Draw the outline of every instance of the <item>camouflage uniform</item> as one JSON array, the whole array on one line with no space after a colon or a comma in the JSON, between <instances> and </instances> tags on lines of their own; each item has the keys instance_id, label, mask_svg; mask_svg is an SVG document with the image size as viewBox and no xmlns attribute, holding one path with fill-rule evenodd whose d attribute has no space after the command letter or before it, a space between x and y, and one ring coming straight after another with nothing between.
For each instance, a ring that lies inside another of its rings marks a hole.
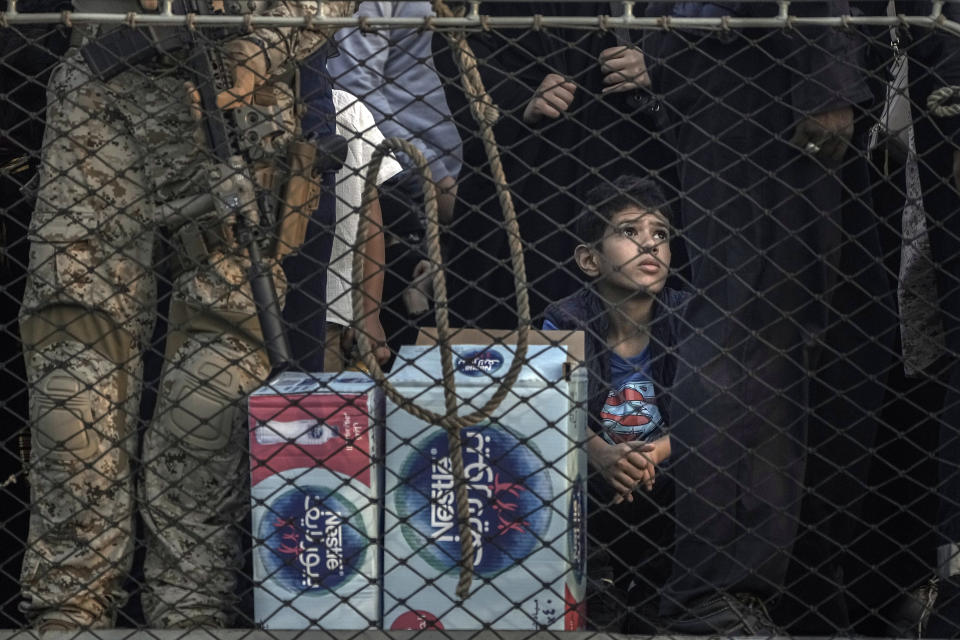
<instances>
[{"instance_id":1,"label":"camouflage uniform","mask_svg":"<svg viewBox=\"0 0 960 640\"><path fill-rule=\"evenodd\" d=\"M22 576L23 608L34 625L41 628L110 627L126 595L121 587L131 565L133 547L134 459L142 454L136 495L148 534L143 605L149 626L229 625L240 558L239 520L246 509L243 412L245 395L264 381L269 369L262 351L259 326L246 277L246 259L239 250L221 249L176 270L163 376L156 411L139 448L137 430L142 381L141 356L151 337L156 313L154 250L158 235L157 204L176 191L177 198L205 191L205 145L185 101L184 76L171 62L151 62L103 82L93 78L77 48L71 49L51 79L39 198L29 229L31 243L29 279L20 317L30 390L32 514ZM329 34L317 31L258 28L252 35L265 46L272 72L313 52ZM317 2L274 2L268 10L273 15L298 15L317 10ZM323 4L324 14L350 15L352 3Z\"/></svg>"}]
</instances>

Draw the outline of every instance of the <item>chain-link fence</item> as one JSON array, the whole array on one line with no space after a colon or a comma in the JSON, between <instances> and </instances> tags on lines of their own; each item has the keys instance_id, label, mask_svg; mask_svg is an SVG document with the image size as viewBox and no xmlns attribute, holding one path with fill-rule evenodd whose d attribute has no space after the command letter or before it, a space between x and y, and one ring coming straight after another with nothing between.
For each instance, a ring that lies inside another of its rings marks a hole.
<instances>
[{"instance_id":1,"label":"chain-link fence","mask_svg":"<svg viewBox=\"0 0 960 640\"><path fill-rule=\"evenodd\" d=\"M193 0L0 0L0 198L3 214L2 446L0 628L54 630L262 628L267 636L302 629L453 632L586 631L681 635L839 635L954 637L960 633L960 437L960 291L960 3L923 1L683 2L249 2Z\"/></svg>"}]
</instances>

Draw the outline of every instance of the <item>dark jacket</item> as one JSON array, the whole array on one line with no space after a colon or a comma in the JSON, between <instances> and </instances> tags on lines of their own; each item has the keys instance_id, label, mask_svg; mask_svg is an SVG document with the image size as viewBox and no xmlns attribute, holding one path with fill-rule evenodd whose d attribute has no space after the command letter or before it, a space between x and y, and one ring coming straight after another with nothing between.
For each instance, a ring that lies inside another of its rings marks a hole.
<instances>
[{"instance_id":1,"label":"dark jacket","mask_svg":"<svg viewBox=\"0 0 960 640\"><path fill-rule=\"evenodd\" d=\"M599 431L599 416L611 388L610 351L606 341L609 328L609 322L605 303L594 291L592 287L588 286L578 292L549 306L543 319L559 329L583 330L585 334L585 355L588 371L588 423L594 431ZM688 292L665 288L658 296L653 308L653 316L650 324L651 376L656 389L657 403L665 425L669 426L669 389L672 384L676 370L675 349L682 331L682 320L678 310L692 295Z\"/></svg>"},{"instance_id":2,"label":"dark jacket","mask_svg":"<svg viewBox=\"0 0 960 640\"><path fill-rule=\"evenodd\" d=\"M758 60L777 60L784 71L792 75L790 94L773 98L787 100L795 111L805 114L813 114L868 100L870 96L856 38L840 29L826 29L805 26L792 29L744 31L753 40L749 46L758 53ZM675 15L679 17L717 17L723 15L738 17L772 17L777 15L778 5L774 2L651 2L646 9L646 16ZM799 17L835 17L850 13L849 0L812 0L790 4L790 14ZM648 62L653 77L653 66L660 63L669 65L672 56L681 54L690 44L683 43L676 51L651 51ZM700 11L689 12L690 7L696 7Z\"/></svg>"}]
</instances>

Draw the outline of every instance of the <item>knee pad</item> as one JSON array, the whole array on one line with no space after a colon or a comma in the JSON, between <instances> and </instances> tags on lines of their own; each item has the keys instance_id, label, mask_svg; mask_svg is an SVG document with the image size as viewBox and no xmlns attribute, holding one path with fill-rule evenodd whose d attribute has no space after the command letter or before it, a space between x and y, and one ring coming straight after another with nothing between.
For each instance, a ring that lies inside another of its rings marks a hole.
<instances>
[{"instance_id":1,"label":"knee pad","mask_svg":"<svg viewBox=\"0 0 960 640\"><path fill-rule=\"evenodd\" d=\"M228 443L241 413L239 404L243 396L237 383L237 365L209 349L203 349L184 362L182 368L171 368L167 374L165 384L170 390L165 409L158 418L158 426L190 448L205 452L221 451Z\"/></svg>"},{"instance_id":2,"label":"knee pad","mask_svg":"<svg viewBox=\"0 0 960 640\"><path fill-rule=\"evenodd\" d=\"M73 460L88 461L97 454L100 442L99 436L93 427L94 419L92 390L68 371L53 371L45 376L35 385L31 398L31 413L35 422L34 433L36 449L49 459L67 462Z\"/></svg>"},{"instance_id":3,"label":"knee pad","mask_svg":"<svg viewBox=\"0 0 960 640\"><path fill-rule=\"evenodd\" d=\"M71 307L51 307L25 317L20 325L30 390L30 414L33 444L45 460L62 462L86 461L109 449L104 444L105 439L132 449L133 443L126 440L134 418L127 419L130 373L122 364L130 360L130 335L116 328L107 316Z\"/></svg>"}]
</instances>

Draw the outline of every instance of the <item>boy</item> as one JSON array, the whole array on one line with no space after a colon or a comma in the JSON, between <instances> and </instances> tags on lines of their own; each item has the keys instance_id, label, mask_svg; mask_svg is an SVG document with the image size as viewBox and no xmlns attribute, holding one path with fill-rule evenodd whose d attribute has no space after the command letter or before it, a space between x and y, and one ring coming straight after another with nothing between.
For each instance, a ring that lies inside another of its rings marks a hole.
<instances>
[{"instance_id":1,"label":"boy","mask_svg":"<svg viewBox=\"0 0 960 640\"><path fill-rule=\"evenodd\" d=\"M663 195L652 180L623 175L611 184L603 183L586 194L586 205L576 224L579 243L574 252L575 263L592 280L583 290L547 308L543 329L584 329L586 336L586 356L589 369L588 398L589 423L593 431L587 442L588 459L595 470L589 481L590 587L587 613L593 626L603 630L620 631L625 605L614 601L617 592L632 588L631 600L643 606L645 598L654 598L657 586L665 580L671 564L664 551L673 537L668 514L673 498L670 483L655 483L656 468L670 456L670 439L666 432L668 404L656 390L671 384L676 365L666 351L677 341L679 319L670 312L690 296L665 287L671 259L669 213ZM641 485L649 494L634 492Z\"/></svg>"}]
</instances>

